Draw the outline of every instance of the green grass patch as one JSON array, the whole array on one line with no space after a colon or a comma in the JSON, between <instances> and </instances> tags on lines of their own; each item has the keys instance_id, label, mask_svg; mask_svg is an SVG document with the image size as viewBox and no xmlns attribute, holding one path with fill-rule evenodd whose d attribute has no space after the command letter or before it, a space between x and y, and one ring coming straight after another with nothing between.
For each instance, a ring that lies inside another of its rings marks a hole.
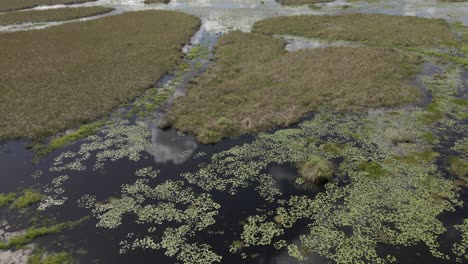
<instances>
[{"instance_id":1,"label":"green grass patch","mask_svg":"<svg viewBox=\"0 0 468 264\"><path fill-rule=\"evenodd\" d=\"M451 46L455 41L450 31L450 26L445 20L439 19L430 19L406 16L397 16L378 14L347 14L338 16L312 16L308 15L300 16L275 17L266 19L255 23L253 31L265 34L293 35L305 37L320 38L331 40L339 40L358 41L390 45L430 47Z\"/></svg>"},{"instance_id":2,"label":"green grass patch","mask_svg":"<svg viewBox=\"0 0 468 264\"><path fill-rule=\"evenodd\" d=\"M73 132L69 134L66 134L60 137L52 139L49 144L45 146L41 144L34 144L33 147L36 153L36 158L39 158L48 154L54 151L76 141L87 137L96 134L99 130L99 128L103 126L106 122L104 119L99 121L95 122L89 124L83 125Z\"/></svg>"},{"instance_id":3,"label":"green grass patch","mask_svg":"<svg viewBox=\"0 0 468 264\"><path fill-rule=\"evenodd\" d=\"M7 205L16 199L16 194L14 193L0 193L0 207L2 207Z\"/></svg>"},{"instance_id":4,"label":"green grass patch","mask_svg":"<svg viewBox=\"0 0 468 264\"><path fill-rule=\"evenodd\" d=\"M38 6L49 5L57 5L62 4L66 5L77 4L81 3L97 1L98 0L3 0L1 1L0 2L0 12L10 11L17 10L33 8Z\"/></svg>"},{"instance_id":5,"label":"green grass patch","mask_svg":"<svg viewBox=\"0 0 468 264\"><path fill-rule=\"evenodd\" d=\"M27 230L25 234L14 237L9 240L8 243L0 243L0 249L18 249L23 247L29 244L37 238L43 236L51 234L56 234L66 229L71 229L82 223L89 218L84 218L79 220L71 222L67 222L45 227L32 227Z\"/></svg>"},{"instance_id":6,"label":"green grass patch","mask_svg":"<svg viewBox=\"0 0 468 264\"><path fill-rule=\"evenodd\" d=\"M236 136L274 127L293 124L301 117L323 105L329 105L341 110L361 110L374 107L389 106L417 102L421 96L417 88L406 83L417 71L418 58L396 51L379 47L352 47L326 48L288 52L284 50L284 41L271 37L239 32L233 32L221 37L215 51L216 63L195 80L194 84L188 89L187 96L178 99L169 112L169 121L177 128L185 132L194 133L201 142L208 143L216 142L227 136Z\"/></svg>"},{"instance_id":7,"label":"green grass patch","mask_svg":"<svg viewBox=\"0 0 468 264\"><path fill-rule=\"evenodd\" d=\"M27 207L40 201L43 197L43 195L39 192L33 189L25 189L20 196L15 199L11 205L11 208L15 208L19 209Z\"/></svg>"},{"instance_id":8,"label":"green grass patch","mask_svg":"<svg viewBox=\"0 0 468 264\"><path fill-rule=\"evenodd\" d=\"M43 251L39 251L28 257L27 264L67 264L72 263L72 259L71 255L66 252L50 253L46 253Z\"/></svg>"},{"instance_id":9,"label":"green grass patch","mask_svg":"<svg viewBox=\"0 0 468 264\"><path fill-rule=\"evenodd\" d=\"M84 22L69 23L40 30L5 33L0 33L0 68L5 69L0 72L0 99L2 103L0 107L0 139L7 139L23 137L32 138L41 138L92 121L110 112L119 105L137 96L168 72L173 70L181 60L183 47L200 25L199 19L193 16L176 12L150 10L152 11L131 12Z\"/></svg>"},{"instance_id":10,"label":"green grass patch","mask_svg":"<svg viewBox=\"0 0 468 264\"><path fill-rule=\"evenodd\" d=\"M63 21L76 19L86 17L95 16L113 11L113 8L101 7L81 7L79 8L63 8L43 10L23 11L12 12L0 14L0 25L4 26L8 25L24 23L37 23L46 22Z\"/></svg>"}]
</instances>

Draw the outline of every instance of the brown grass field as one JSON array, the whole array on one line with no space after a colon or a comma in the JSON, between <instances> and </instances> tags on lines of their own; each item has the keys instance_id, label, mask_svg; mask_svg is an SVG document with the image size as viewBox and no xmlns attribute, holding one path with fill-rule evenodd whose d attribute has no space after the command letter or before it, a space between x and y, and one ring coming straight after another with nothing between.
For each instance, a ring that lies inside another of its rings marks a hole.
<instances>
[{"instance_id":1,"label":"brown grass field","mask_svg":"<svg viewBox=\"0 0 468 264\"><path fill-rule=\"evenodd\" d=\"M95 16L113 11L113 8L101 7L83 7L79 8L63 8L44 10L22 11L11 12L0 14L0 25L4 26L23 23L33 23L50 22L71 20L81 18Z\"/></svg>"},{"instance_id":2,"label":"brown grass field","mask_svg":"<svg viewBox=\"0 0 468 264\"><path fill-rule=\"evenodd\" d=\"M85 22L69 23L40 30L6 33L0 33L0 80L0 128L0 139L8 139L22 137L42 137L90 121L107 114L118 105L138 95L166 73L174 69L182 55L182 47L199 27L200 23L198 18L181 13L165 11L143 11L122 14Z\"/></svg>"},{"instance_id":3,"label":"brown grass field","mask_svg":"<svg viewBox=\"0 0 468 264\"><path fill-rule=\"evenodd\" d=\"M33 8L38 6L45 5L54 5L63 4L68 5L89 2L98 1L96 0L1 0L0 3L0 12L10 11L17 10Z\"/></svg>"},{"instance_id":4,"label":"brown grass field","mask_svg":"<svg viewBox=\"0 0 468 264\"><path fill-rule=\"evenodd\" d=\"M284 5L301 5L314 4L321 3L332 2L335 0L278 0L276 1Z\"/></svg>"},{"instance_id":5,"label":"brown grass field","mask_svg":"<svg viewBox=\"0 0 468 264\"><path fill-rule=\"evenodd\" d=\"M216 61L210 69L195 80L195 84L189 89L186 96L178 99L170 111L168 121L178 129L195 134L200 141L206 143L216 142L225 137L253 133L278 126L286 126L296 122L299 118L321 106L328 105L343 110L360 110L375 107L386 107L417 102L420 97L419 89L408 84L408 80L417 73L419 58L390 49L374 47L359 47L323 48L290 52L285 51L283 41L275 38L248 33L235 32L222 36L216 48Z\"/></svg>"},{"instance_id":6,"label":"brown grass field","mask_svg":"<svg viewBox=\"0 0 468 264\"><path fill-rule=\"evenodd\" d=\"M257 22L254 26L253 32L271 35L275 34L284 35L284 34L315 38L321 38L331 40L338 40L361 41L389 45L407 46L434 47L447 46L452 44L455 40L451 33L449 24L445 20L439 19L429 19L416 17L402 16L397 16L378 14L346 14L348 15L330 16L326 15L322 16L301 16L279 17L270 18Z\"/></svg>"}]
</instances>

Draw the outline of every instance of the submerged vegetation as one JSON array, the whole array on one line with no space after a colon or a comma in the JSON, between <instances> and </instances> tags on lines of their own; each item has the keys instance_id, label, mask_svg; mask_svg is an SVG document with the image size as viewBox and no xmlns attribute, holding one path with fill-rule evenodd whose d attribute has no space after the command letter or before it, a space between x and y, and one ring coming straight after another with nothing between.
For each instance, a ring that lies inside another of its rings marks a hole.
<instances>
[{"instance_id":1,"label":"submerged vegetation","mask_svg":"<svg viewBox=\"0 0 468 264\"><path fill-rule=\"evenodd\" d=\"M227 136L235 136L251 133L281 125L290 125L309 112L325 105L330 105L342 110L359 109L359 110L382 106L390 106L418 102L420 95L418 88L409 85L408 81L417 71L418 58L396 51L382 48L364 47L355 48L351 47L327 48L289 52L283 49L283 41L269 37L239 32L233 32L222 36L216 49L216 63L199 77L189 89L186 96L179 99L170 110L169 118L174 126L182 131L194 133L201 142L206 143L216 142Z\"/></svg>"},{"instance_id":2,"label":"submerged vegetation","mask_svg":"<svg viewBox=\"0 0 468 264\"><path fill-rule=\"evenodd\" d=\"M87 17L95 16L110 12L115 9L104 7L81 7L79 8L63 8L43 10L25 11L10 12L8 13L0 14L0 25L4 26L9 25L23 23L34 23L49 22L70 20Z\"/></svg>"},{"instance_id":3,"label":"submerged vegetation","mask_svg":"<svg viewBox=\"0 0 468 264\"><path fill-rule=\"evenodd\" d=\"M199 20L192 16L180 13L165 11L143 11L127 13L79 23L70 23L45 29L24 32L0 33L0 67L7 69L0 73L1 82L0 87L1 112L0 117L0 139L23 137L43 137L83 123L92 121L110 112L114 107L133 98L150 86L164 74L172 69L180 61L182 45L188 41L199 25Z\"/></svg>"},{"instance_id":4,"label":"submerged vegetation","mask_svg":"<svg viewBox=\"0 0 468 264\"><path fill-rule=\"evenodd\" d=\"M62 4L67 5L83 3L97 1L95 0L2 0L0 3L0 12L1 12L24 9L33 8L38 6L49 5L55 5Z\"/></svg>"}]
</instances>

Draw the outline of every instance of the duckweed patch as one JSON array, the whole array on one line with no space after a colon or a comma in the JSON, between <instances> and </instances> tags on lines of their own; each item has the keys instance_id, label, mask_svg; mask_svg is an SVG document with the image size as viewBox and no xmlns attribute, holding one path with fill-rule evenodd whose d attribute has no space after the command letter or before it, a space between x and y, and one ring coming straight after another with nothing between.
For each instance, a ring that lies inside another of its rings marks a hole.
<instances>
[{"instance_id":1,"label":"duckweed patch","mask_svg":"<svg viewBox=\"0 0 468 264\"><path fill-rule=\"evenodd\" d=\"M147 234L128 234L127 239L121 242L121 253L139 248L144 249L164 249L167 255L175 258L183 263L210 263L219 262L221 257L212 251L209 245L190 242L191 237L215 223L214 216L218 215L219 204L215 203L207 193L195 194L191 188L184 186L183 181L167 181L152 188L145 179L139 179L134 184L122 186L122 197L103 204L97 204L93 211L99 221L97 227L116 228L121 224L122 218L125 214L132 214L137 216L137 224L159 226L165 223L170 223L178 227L168 227L160 233L154 233L158 228L150 228ZM146 203L148 199L159 201L155 203Z\"/></svg>"},{"instance_id":2,"label":"duckweed patch","mask_svg":"<svg viewBox=\"0 0 468 264\"><path fill-rule=\"evenodd\" d=\"M461 241L453 246L453 251L454 253L457 257L456 261L460 263L461 263L466 260L468 260L468 219L464 219L463 223L460 225L455 226L455 227L461 234Z\"/></svg>"},{"instance_id":3,"label":"duckweed patch","mask_svg":"<svg viewBox=\"0 0 468 264\"><path fill-rule=\"evenodd\" d=\"M79 8L64 8L44 10L24 11L12 12L0 14L0 25L4 26L8 25L24 23L39 23L46 22L63 21L77 19L87 17L95 16L103 14L110 12L114 10L113 8L99 7L81 7Z\"/></svg>"},{"instance_id":4,"label":"duckweed patch","mask_svg":"<svg viewBox=\"0 0 468 264\"><path fill-rule=\"evenodd\" d=\"M200 21L195 17L181 13L166 11L151 11L131 12L84 22L69 23L40 30L0 33L0 45L5 48L0 50L0 67L8 69L0 73L2 81L0 87L2 103L0 107L0 126L4 128L0 132L0 139L8 139L21 137L41 138L83 123L91 122L107 114L121 103L126 102L140 94L166 73L174 69L181 60L182 47L199 27Z\"/></svg>"},{"instance_id":5,"label":"duckweed patch","mask_svg":"<svg viewBox=\"0 0 468 264\"><path fill-rule=\"evenodd\" d=\"M401 104L417 102L420 96L419 89L406 83L417 71L418 58L389 49L365 47L353 48L349 47L327 48L286 52L283 48L284 42L274 38L239 32L232 32L221 37L215 51L216 63L195 80L194 84L189 88L185 97L178 98L169 111L169 120L177 129L195 134L198 140L204 143L214 143L225 137L253 133L276 126L286 126L297 122L299 118L321 106L330 105L342 110L361 110L381 106L387 107Z\"/></svg>"}]
</instances>

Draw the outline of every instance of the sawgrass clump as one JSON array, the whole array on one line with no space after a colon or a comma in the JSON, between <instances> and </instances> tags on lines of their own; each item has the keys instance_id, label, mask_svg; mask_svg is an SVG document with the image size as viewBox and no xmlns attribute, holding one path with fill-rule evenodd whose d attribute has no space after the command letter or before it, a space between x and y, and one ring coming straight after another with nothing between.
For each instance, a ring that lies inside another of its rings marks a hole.
<instances>
[{"instance_id":1,"label":"sawgrass clump","mask_svg":"<svg viewBox=\"0 0 468 264\"><path fill-rule=\"evenodd\" d=\"M450 46L457 41L451 34L449 23L442 19L430 19L417 17L403 16L398 16L379 14L345 14L347 15L331 16L327 15L319 16L308 15L298 16L276 17L270 18L256 22L252 31L264 34L292 35L305 37L335 40L361 41L376 44L404 46L431 47Z\"/></svg>"},{"instance_id":2,"label":"sawgrass clump","mask_svg":"<svg viewBox=\"0 0 468 264\"><path fill-rule=\"evenodd\" d=\"M103 14L110 12L114 10L113 8L101 7L98 6L94 7L66 8L51 9L45 10L22 11L12 12L0 14L0 24L1 26L17 24L24 23L35 23L48 22L63 21L77 19L87 17L95 16Z\"/></svg>"},{"instance_id":3,"label":"sawgrass clump","mask_svg":"<svg viewBox=\"0 0 468 264\"><path fill-rule=\"evenodd\" d=\"M419 59L393 50L375 47L351 47L327 48L290 52L284 51L284 41L271 37L239 32L234 32L221 37L215 51L216 61L213 66L195 80L194 84L189 88L186 96L178 99L169 112L169 120L177 129L195 134L202 143L211 143L219 141L224 137L252 133L279 125L283 126L291 125L301 117L323 105L330 105L342 110L361 110L371 108L417 102L421 93L416 87L408 85L408 81L417 71Z\"/></svg>"},{"instance_id":4,"label":"sawgrass clump","mask_svg":"<svg viewBox=\"0 0 468 264\"><path fill-rule=\"evenodd\" d=\"M3 70L0 74L0 99L2 103L0 107L0 140L20 137L39 138L94 120L108 113L117 106L140 94L162 76L173 69L181 60L183 44L187 42L199 26L199 19L189 15L167 11L140 11L78 23L70 23L41 30L7 33L0 33L0 66Z\"/></svg>"},{"instance_id":5,"label":"sawgrass clump","mask_svg":"<svg viewBox=\"0 0 468 264\"><path fill-rule=\"evenodd\" d=\"M10 11L17 10L33 8L38 6L49 5L57 5L61 4L65 5L78 4L88 2L98 1L96 0L3 0L1 1L0 2L0 12Z\"/></svg>"},{"instance_id":6,"label":"sawgrass clump","mask_svg":"<svg viewBox=\"0 0 468 264\"><path fill-rule=\"evenodd\" d=\"M303 179L309 182L314 183L319 183L328 181L332 178L334 170L333 164L327 160L321 158L317 156L311 156L308 160L303 163L299 164L299 173Z\"/></svg>"}]
</instances>

